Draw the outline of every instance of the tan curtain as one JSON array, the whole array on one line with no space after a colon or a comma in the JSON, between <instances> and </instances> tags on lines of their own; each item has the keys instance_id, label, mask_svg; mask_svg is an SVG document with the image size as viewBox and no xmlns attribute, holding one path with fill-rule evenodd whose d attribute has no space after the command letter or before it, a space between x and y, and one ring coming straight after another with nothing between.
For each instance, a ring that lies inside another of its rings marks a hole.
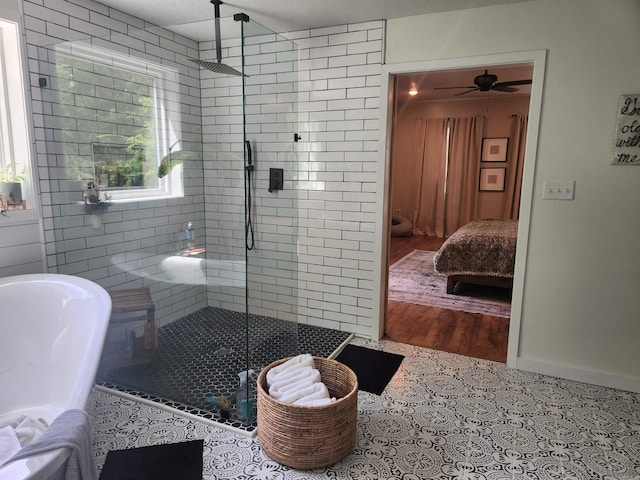
<instances>
[{"instance_id":1,"label":"tan curtain","mask_svg":"<svg viewBox=\"0 0 640 480\"><path fill-rule=\"evenodd\" d=\"M415 126L415 157L421 168L414 181L417 194L415 198L416 202L412 214L412 219L415 234L443 237L444 217L444 188L446 168L445 159L447 119L435 119L416 119Z\"/></svg>"},{"instance_id":2,"label":"tan curtain","mask_svg":"<svg viewBox=\"0 0 640 480\"><path fill-rule=\"evenodd\" d=\"M449 156L448 163L445 209L445 226L444 233L447 237L453 233L460 227L477 218L478 210L478 202L480 151L482 141L484 122L484 117L450 118Z\"/></svg>"},{"instance_id":3,"label":"tan curtain","mask_svg":"<svg viewBox=\"0 0 640 480\"><path fill-rule=\"evenodd\" d=\"M512 143L509 147L509 155L507 169L506 189L504 197L503 213L502 218L507 219L518 220L520 203L523 170L527 130L528 126L528 115L515 115L512 117L510 138Z\"/></svg>"}]
</instances>

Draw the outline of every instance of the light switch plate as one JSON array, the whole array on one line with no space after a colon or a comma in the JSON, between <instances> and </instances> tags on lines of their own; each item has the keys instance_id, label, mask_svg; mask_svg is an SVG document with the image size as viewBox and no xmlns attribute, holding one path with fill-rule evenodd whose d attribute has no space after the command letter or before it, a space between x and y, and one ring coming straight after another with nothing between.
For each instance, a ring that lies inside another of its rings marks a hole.
<instances>
[{"instance_id":1,"label":"light switch plate","mask_svg":"<svg viewBox=\"0 0 640 480\"><path fill-rule=\"evenodd\" d=\"M574 200L574 191L575 181L544 181L543 199L568 200Z\"/></svg>"}]
</instances>

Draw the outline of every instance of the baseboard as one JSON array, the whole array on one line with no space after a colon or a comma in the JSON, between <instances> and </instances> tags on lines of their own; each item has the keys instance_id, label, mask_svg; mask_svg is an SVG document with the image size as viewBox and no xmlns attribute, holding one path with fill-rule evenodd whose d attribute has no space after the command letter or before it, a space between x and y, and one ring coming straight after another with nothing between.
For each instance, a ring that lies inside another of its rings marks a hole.
<instances>
[{"instance_id":1,"label":"baseboard","mask_svg":"<svg viewBox=\"0 0 640 480\"><path fill-rule=\"evenodd\" d=\"M617 389L640 393L640 378L588 370L562 365L547 363L529 359L518 357L515 368L526 371L560 378L582 382Z\"/></svg>"}]
</instances>

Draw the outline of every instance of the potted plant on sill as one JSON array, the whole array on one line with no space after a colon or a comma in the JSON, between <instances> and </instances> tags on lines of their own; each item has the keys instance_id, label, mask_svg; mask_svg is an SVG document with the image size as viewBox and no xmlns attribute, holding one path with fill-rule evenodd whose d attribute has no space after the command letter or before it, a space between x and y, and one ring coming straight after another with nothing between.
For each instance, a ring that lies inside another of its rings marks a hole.
<instances>
[{"instance_id":1,"label":"potted plant on sill","mask_svg":"<svg viewBox=\"0 0 640 480\"><path fill-rule=\"evenodd\" d=\"M26 168L23 168L21 172L17 173L17 163L13 162L0 169L0 200L1 206L4 210L10 206L21 206L23 201L22 198L22 184L25 180L26 172Z\"/></svg>"},{"instance_id":2,"label":"potted plant on sill","mask_svg":"<svg viewBox=\"0 0 640 480\"><path fill-rule=\"evenodd\" d=\"M95 229L102 227L102 214L105 213L112 204L110 195L106 194L102 189L103 187L92 182L88 182L84 190L84 212L90 216L92 225Z\"/></svg>"}]
</instances>

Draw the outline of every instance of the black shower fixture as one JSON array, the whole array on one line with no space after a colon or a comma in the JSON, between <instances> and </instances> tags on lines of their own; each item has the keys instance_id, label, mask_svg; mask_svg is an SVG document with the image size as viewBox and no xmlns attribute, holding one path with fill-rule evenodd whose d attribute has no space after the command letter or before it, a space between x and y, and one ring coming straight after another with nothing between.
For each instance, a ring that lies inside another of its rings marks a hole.
<instances>
[{"instance_id":1,"label":"black shower fixture","mask_svg":"<svg viewBox=\"0 0 640 480\"><path fill-rule=\"evenodd\" d=\"M214 5L215 27L215 35L216 53L217 61L208 61L190 58L189 60L213 72L229 75L242 76L242 73L236 69L232 67L222 63L221 35L220 34L220 6L224 2L221 0L209 0ZM234 20L239 21L249 21L249 17L244 14L234 14Z\"/></svg>"}]
</instances>

